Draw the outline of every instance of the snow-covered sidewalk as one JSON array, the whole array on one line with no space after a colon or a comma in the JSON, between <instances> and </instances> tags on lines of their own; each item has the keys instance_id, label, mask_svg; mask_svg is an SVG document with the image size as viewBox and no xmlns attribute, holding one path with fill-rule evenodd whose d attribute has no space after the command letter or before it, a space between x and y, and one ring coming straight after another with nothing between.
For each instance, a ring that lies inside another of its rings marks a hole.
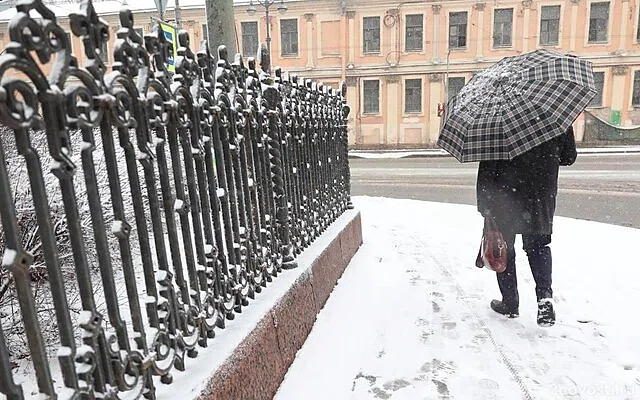
<instances>
[{"instance_id":1,"label":"snow-covered sidewalk","mask_svg":"<svg viewBox=\"0 0 640 400\"><path fill-rule=\"evenodd\" d=\"M473 266L481 235L482 219L472 206L377 198L357 197L353 200L362 213L364 242L321 312L307 341L298 354L276 396L277 400L320 399L469 399L640 399L640 324L637 308L640 303L640 230L578 220L556 217L552 247L557 324L550 328L539 328L535 321L536 308L533 279L518 236L516 243L520 298L520 318L512 320L493 313L488 306L489 300L500 297L494 273Z\"/></svg>"}]
</instances>

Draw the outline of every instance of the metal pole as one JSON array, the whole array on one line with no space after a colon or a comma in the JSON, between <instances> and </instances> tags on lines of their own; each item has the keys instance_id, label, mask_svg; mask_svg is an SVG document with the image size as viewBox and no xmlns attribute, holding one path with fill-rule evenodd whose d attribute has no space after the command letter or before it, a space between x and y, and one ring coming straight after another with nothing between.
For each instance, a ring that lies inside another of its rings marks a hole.
<instances>
[{"instance_id":1,"label":"metal pole","mask_svg":"<svg viewBox=\"0 0 640 400\"><path fill-rule=\"evenodd\" d=\"M181 27L181 11L179 3L179 0L175 0L175 16L176 20L175 24L178 29L182 28Z\"/></svg>"},{"instance_id":2,"label":"metal pole","mask_svg":"<svg viewBox=\"0 0 640 400\"><path fill-rule=\"evenodd\" d=\"M266 37L267 47L270 63L271 65L272 61L271 54L271 50L270 21L269 8L273 3L267 0L264 5L265 9L266 27Z\"/></svg>"}]
</instances>

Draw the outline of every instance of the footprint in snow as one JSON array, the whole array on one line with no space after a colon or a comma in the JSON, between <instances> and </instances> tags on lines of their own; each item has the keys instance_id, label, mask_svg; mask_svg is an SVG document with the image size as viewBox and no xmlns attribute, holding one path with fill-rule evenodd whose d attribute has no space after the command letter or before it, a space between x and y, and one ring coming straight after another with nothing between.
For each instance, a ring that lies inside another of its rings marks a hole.
<instances>
[{"instance_id":1,"label":"footprint in snow","mask_svg":"<svg viewBox=\"0 0 640 400\"><path fill-rule=\"evenodd\" d=\"M436 388L442 399L443 398L448 398L450 394L449 391L448 385L446 383L436 379L432 379L432 383L436 385Z\"/></svg>"},{"instance_id":2,"label":"footprint in snow","mask_svg":"<svg viewBox=\"0 0 640 400\"><path fill-rule=\"evenodd\" d=\"M383 384L383 388L387 391L396 391L411 385L409 382L403 379L395 379L397 380L390 381Z\"/></svg>"},{"instance_id":3,"label":"footprint in snow","mask_svg":"<svg viewBox=\"0 0 640 400\"><path fill-rule=\"evenodd\" d=\"M484 378L478 381L476 389L474 390L473 397L474 400L491 400L498 399L498 392L500 388L499 383L493 380Z\"/></svg>"}]
</instances>

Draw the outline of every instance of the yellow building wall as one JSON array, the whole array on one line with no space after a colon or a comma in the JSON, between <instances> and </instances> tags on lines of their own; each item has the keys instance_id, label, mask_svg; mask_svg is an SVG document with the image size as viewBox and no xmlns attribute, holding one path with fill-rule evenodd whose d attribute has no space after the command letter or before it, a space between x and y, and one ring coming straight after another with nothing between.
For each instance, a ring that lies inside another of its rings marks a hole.
<instances>
[{"instance_id":1,"label":"yellow building wall","mask_svg":"<svg viewBox=\"0 0 640 400\"><path fill-rule=\"evenodd\" d=\"M475 0L404 2L384 0L349 0L344 10L336 0L302 0L288 3L288 11L282 14L271 12L272 64L299 75L321 81L333 87L338 87L340 81L347 80L347 97L351 110L349 120L350 144L361 147L389 147L432 146L437 139L441 120L437 115L437 105L446 100L445 83L447 77L464 76L468 82L474 72L488 67L503 57L516 55L540 48L540 23L541 7L545 5L561 5L559 44L550 48L584 57L593 62L595 71L605 72L603 106L588 108L596 114L608 120L612 109L621 111L623 125L640 125L640 108L631 104L634 72L640 69L640 44L637 39L640 0L610 0L607 43L588 44L590 4L603 0L557 0L521 1L505 0L498 2ZM496 8L513 8L513 22L512 45L505 48L493 48L494 12ZM198 51L205 34L201 26L206 22L204 7L183 10L183 28L190 33L192 51ZM448 49L449 12L467 11L467 44L465 49ZM363 54L363 17L376 16L380 18L381 49L377 54ZM284 18L298 20L298 55L286 56L281 55L280 20ZM423 34L422 51L405 51L406 16L410 14L423 14ZM422 107L420 113L404 113L405 82L407 78L422 78ZM380 113L366 116L363 111L363 80L376 79L380 81ZM265 42L267 25L264 13L246 14L246 5L236 5L237 45L242 49L241 21L257 21L259 28L259 41ZM101 16L110 24L109 64L113 62L112 53L119 22L117 12ZM135 25L146 33L152 29L151 18L157 14L151 10L135 14ZM73 37L73 48L80 64L85 62L80 39ZM0 44L8 45L7 21L0 21ZM582 137L581 118L576 123L578 140ZM63 19L59 23L68 30L68 20Z\"/></svg>"}]
</instances>

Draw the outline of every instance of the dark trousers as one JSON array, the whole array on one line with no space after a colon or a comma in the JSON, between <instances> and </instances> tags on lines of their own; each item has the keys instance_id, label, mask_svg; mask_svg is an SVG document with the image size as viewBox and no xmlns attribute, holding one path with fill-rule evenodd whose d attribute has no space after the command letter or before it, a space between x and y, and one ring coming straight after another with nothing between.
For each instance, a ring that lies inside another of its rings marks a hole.
<instances>
[{"instance_id":1,"label":"dark trousers","mask_svg":"<svg viewBox=\"0 0 640 400\"><path fill-rule=\"evenodd\" d=\"M523 248L527 255L529 263L536 285L536 294L538 301L543 298L551 298L553 293L551 288L552 280L552 261L551 250L548 245L551 243L551 235L537 234L522 234ZM498 283L504 302L515 306L519 305L514 247L516 234L507 232L503 232L503 237L507 243L508 247L508 260L506 269L504 272L496 274Z\"/></svg>"}]
</instances>

